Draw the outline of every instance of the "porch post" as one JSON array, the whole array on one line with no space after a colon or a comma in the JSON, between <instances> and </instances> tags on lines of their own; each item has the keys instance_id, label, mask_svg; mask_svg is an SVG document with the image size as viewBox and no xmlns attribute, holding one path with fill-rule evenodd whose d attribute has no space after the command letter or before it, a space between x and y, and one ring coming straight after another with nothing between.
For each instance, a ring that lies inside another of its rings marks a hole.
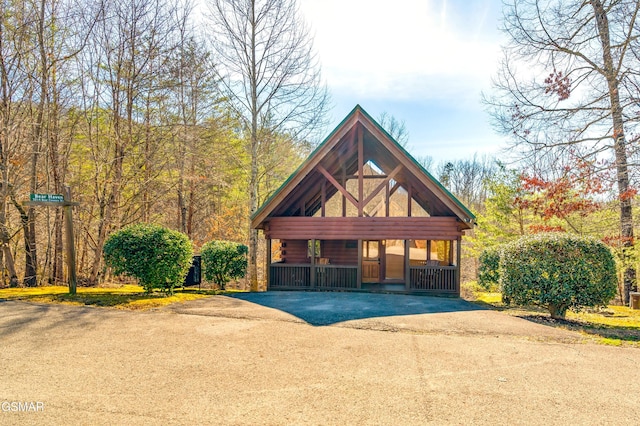
<instances>
[{"instance_id":1,"label":"porch post","mask_svg":"<svg viewBox=\"0 0 640 426\"><path fill-rule=\"evenodd\" d=\"M458 237L456 241L456 253L457 251L456 258L456 291L458 295L460 295L461 273L461 237Z\"/></svg>"},{"instance_id":2,"label":"porch post","mask_svg":"<svg viewBox=\"0 0 640 426\"><path fill-rule=\"evenodd\" d=\"M316 284L316 274L315 257L316 239L312 239L311 242L311 256L310 277L310 288L314 288Z\"/></svg>"},{"instance_id":3,"label":"porch post","mask_svg":"<svg viewBox=\"0 0 640 426\"><path fill-rule=\"evenodd\" d=\"M410 289L410 241L412 240L405 240L404 243L405 273L405 289L408 290Z\"/></svg>"},{"instance_id":4,"label":"porch post","mask_svg":"<svg viewBox=\"0 0 640 426\"><path fill-rule=\"evenodd\" d=\"M269 238L267 238L266 257L266 275L265 273L266 279L266 285L265 289L268 290L269 288L271 276L272 250L272 240Z\"/></svg>"},{"instance_id":5,"label":"porch post","mask_svg":"<svg viewBox=\"0 0 640 426\"><path fill-rule=\"evenodd\" d=\"M361 289L362 277L362 259L363 257L362 240L358 240L358 254L357 275L357 289Z\"/></svg>"}]
</instances>

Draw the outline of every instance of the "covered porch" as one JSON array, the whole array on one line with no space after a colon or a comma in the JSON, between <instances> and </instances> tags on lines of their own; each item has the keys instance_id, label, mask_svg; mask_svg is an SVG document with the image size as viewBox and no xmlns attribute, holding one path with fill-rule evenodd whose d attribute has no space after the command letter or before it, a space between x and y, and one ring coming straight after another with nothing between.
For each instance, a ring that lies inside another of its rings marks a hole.
<instances>
[{"instance_id":1,"label":"covered porch","mask_svg":"<svg viewBox=\"0 0 640 426\"><path fill-rule=\"evenodd\" d=\"M442 295L458 295L460 286L460 247L461 233L454 218L418 218L358 218L323 218L319 221L312 218L289 218L285 221L272 220L265 231L267 239L267 269L269 289L339 290L426 293Z\"/></svg>"}]
</instances>

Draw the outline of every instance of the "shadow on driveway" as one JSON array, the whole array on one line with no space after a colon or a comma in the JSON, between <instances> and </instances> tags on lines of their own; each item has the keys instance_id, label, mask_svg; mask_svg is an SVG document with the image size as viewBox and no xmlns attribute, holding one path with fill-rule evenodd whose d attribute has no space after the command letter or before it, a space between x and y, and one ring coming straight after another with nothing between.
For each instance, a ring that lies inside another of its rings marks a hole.
<instances>
[{"instance_id":1,"label":"shadow on driveway","mask_svg":"<svg viewBox=\"0 0 640 426\"><path fill-rule=\"evenodd\" d=\"M320 326L329 325L346 321L382 317L484 310L483 308L458 298L446 298L422 296L344 292L332 292L273 291L260 293L239 293L228 296L238 299L275 309L291 314L314 326Z\"/></svg>"}]
</instances>

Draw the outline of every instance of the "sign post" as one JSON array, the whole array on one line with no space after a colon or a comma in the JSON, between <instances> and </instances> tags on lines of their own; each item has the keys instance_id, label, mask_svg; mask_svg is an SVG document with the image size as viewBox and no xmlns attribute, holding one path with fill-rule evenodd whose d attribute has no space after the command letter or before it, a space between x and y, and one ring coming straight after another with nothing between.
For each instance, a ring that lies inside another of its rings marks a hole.
<instances>
[{"instance_id":1,"label":"sign post","mask_svg":"<svg viewBox=\"0 0 640 426\"><path fill-rule=\"evenodd\" d=\"M69 280L69 294L76 294L77 277L76 274L76 254L74 240L73 220L72 211L73 204L71 201L71 190L69 186L65 186L64 203L64 212L66 236L66 249L68 266Z\"/></svg>"},{"instance_id":2,"label":"sign post","mask_svg":"<svg viewBox=\"0 0 640 426\"><path fill-rule=\"evenodd\" d=\"M71 200L71 190L69 186L65 186L64 190L64 194L30 194L30 200L24 204L30 206L49 206L58 207L60 206L64 208L64 213L66 241L66 253L69 278L69 293L73 295L76 294L77 286L76 263L76 257L73 226L72 207L80 204Z\"/></svg>"}]
</instances>

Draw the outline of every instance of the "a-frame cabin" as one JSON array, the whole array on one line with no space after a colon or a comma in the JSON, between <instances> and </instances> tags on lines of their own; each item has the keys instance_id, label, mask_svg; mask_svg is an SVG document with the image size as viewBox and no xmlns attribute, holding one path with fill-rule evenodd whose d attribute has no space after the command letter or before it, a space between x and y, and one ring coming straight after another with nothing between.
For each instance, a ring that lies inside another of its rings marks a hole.
<instances>
[{"instance_id":1,"label":"a-frame cabin","mask_svg":"<svg viewBox=\"0 0 640 426\"><path fill-rule=\"evenodd\" d=\"M358 104L309 157L252 217L252 228L263 229L267 242L267 289L396 291L413 293L422 292L454 296L460 294L460 245L463 231L472 228L475 216L420 165L374 120Z\"/></svg>"}]
</instances>

